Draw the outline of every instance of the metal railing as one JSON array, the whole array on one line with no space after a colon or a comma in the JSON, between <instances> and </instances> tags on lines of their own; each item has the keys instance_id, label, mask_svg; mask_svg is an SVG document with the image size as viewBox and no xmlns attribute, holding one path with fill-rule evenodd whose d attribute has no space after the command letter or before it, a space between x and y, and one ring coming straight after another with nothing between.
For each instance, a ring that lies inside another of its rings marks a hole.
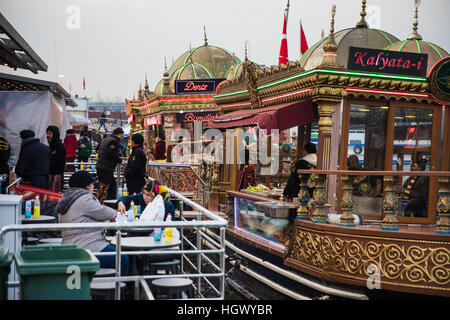
<instances>
[{"instance_id":1,"label":"metal railing","mask_svg":"<svg viewBox=\"0 0 450 320\"><path fill-rule=\"evenodd\" d=\"M190 206L198 212L197 219L188 221L125 223L73 223L10 225L4 226L0 231L0 244L4 244L4 237L8 232L55 231L78 229L89 229L116 230L116 252L95 253L96 256L115 255L116 259L116 273L114 277L99 278L95 281L102 282L115 281L115 299L120 301L121 293L120 282L134 282L136 286L141 285L147 297L152 297L151 291L144 284L145 280L159 278L179 277L198 278L197 283L194 287L199 297L205 299L224 299L225 291L225 228L228 222L177 192L168 188L169 193L174 197ZM121 241L122 231L132 228L140 228L145 229L169 227L180 228L181 250L155 250L131 251L121 252ZM161 255L174 253L181 254L182 262L186 261L195 273L185 273L184 263L181 263L181 274L121 276L121 255ZM200 228L219 228L220 242L215 241L203 232ZM210 287L208 291L212 290L219 296L215 298L203 297L201 280L205 281ZM186 228L196 229L197 239L197 245L193 244L183 233ZM217 272L202 273L202 262L210 264ZM201 249L202 239L217 249ZM211 260L208 254L219 255L219 266ZM219 289L208 279L219 278L220 285ZM197 259L197 266L190 260L189 255L195 255ZM188 244L191 250L184 249L183 241ZM8 283L9 287L17 287L19 283ZM139 290L135 286L135 294ZM201 220L206 218L211 220ZM182 217L182 208L180 213Z\"/></svg>"},{"instance_id":2,"label":"metal railing","mask_svg":"<svg viewBox=\"0 0 450 320\"><path fill-rule=\"evenodd\" d=\"M173 188L180 186L180 178L179 176L186 172L192 173L195 177L197 181L196 186L191 186L192 188L196 188L196 194L194 199L198 201L206 208L209 200L209 193L211 189L211 178L206 181L200 176L200 168L201 164L197 163L176 163L158 162L154 162L150 161L147 168L150 170L153 168L167 168L163 173L169 173L169 180L165 179L162 172L157 173L155 172L154 178L162 183L167 186ZM180 171L179 168L183 168L188 169L185 171ZM197 169L193 168L197 166Z\"/></svg>"},{"instance_id":3,"label":"metal railing","mask_svg":"<svg viewBox=\"0 0 450 320\"><path fill-rule=\"evenodd\" d=\"M22 178L17 178L17 179L13 181L10 185L7 186L6 190L7 194L10 194L10 190L13 186L15 188L22 180Z\"/></svg>"},{"instance_id":4,"label":"metal railing","mask_svg":"<svg viewBox=\"0 0 450 320\"><path fill-rule=\"evenodd\" d=\"M382 221L382 230L398 230L398 221L396 217L399 207L398 199L400 194L398 187L404 185L394 178L406 176L413 177L428 177L437 179L438 188L437 193L437 201L428 204L427 211L429 206L435 206L437 213L436 232L443 234L450 234L450 217L449 213L450 193L450 171L376 171L354 170L297 170L300 180L299 203L299 207L297 211L297 219L310 219L314 222L319 223L325 223L327 219L324 209L327 203L326 189L327 175L331 176L336 175L340 176L340 182L342 185L342 192L339 193L339 203L343 214L340 218L340 224L343 226L354 226L353 208L354 204L353 185L354 181L353 176L357 176L362 177L369 176L382 178L382 183L381 192L378 197L382 203L381 209L384 213L385 217ZM309 201L308 180L311 175L314 175L315 190L314 192L313 203L316 209L309 216L309 211L307 207ZM430 184L427 190L425 190L427 198L431 186Z\"/></svg>"}]
</instances>

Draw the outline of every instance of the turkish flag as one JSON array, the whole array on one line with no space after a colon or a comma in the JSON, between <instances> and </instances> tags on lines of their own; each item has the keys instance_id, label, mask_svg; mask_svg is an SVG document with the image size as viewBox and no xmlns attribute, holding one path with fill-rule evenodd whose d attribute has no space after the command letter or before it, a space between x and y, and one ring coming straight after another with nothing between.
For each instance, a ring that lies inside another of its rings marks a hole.
<instances>
[{"instance_id":1,"label":"turkish flag","mask_svg":"<svg viewBox=\"0 0 450 320\"><path fill-rule=\"evenodd\" d=\"M279 58L279 64L284 63L285 65L288 61L288 55L287 36L287 12L286 10L284 16L283 29L282 38L281 42Z\"/></svg>"},{"instance_id":2,"label":"turkish flag","mask_svg":"<svg viewBox=\"0 0 450 320\"><path fill-rule=\"evenodd\" d=\"M301 52L302 56L308 49L308 45L307 42L302 25L300 22L300 26L301 42Z\"/></svg>"},{"instance_id":3,"label":"turkish flag","mask_svg":"<svg viewBox=\"0 0 450 320\"><path fill-rule=\"evenodd\" d=\"M85 79L83 75L83 90L85 90Z\"/></svg>"}]
</instances>

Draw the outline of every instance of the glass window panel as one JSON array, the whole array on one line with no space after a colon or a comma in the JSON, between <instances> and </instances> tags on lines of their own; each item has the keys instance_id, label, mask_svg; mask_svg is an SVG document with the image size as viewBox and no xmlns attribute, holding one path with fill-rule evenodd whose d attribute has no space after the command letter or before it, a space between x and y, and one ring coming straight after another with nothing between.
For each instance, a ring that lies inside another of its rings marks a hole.
<instances>
[{"instance_id":1,"label":"glass window panel","mask_svg":"<svg viewBox=\"0 0 450 320\"><path fill-rule=\"evenodd\" d=\"M384 170L385 166L386 124L388 108L384 107L351 104L350 115L347 162L347 166L348 170L357 170L380 171ZM382 176L367 176L363 175L352 176L353 183L354 209L354 213L363 214L381 215L382 209Z\"/></svg>"},{"instance_id":2,"label":"glass window panel","mask_svg":"<svg viewBox=\"0 0 450 320\"><path fill-rule=\"evenodd\" d=\"M396 108L395 117L394 142L392 170L397 171L429 171L431 159L431 146L432 128L433 112L431 109L413 108ZM396 179L396 189L400 197L400 204L398 210L399 216L420 217L427 217L428 211L429 177L407 176L403 176Z\"/></svg>"}]
</instances>

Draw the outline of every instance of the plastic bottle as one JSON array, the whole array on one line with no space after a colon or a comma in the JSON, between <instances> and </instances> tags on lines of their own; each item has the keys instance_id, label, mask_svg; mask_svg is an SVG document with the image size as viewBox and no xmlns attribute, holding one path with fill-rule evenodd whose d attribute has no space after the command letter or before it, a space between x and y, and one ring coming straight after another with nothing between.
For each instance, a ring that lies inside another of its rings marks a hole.
<instances>
[{"instance_id":1,"label":"plastic bottle","mask_svg":"<svg viewBox=\"0 0 450 320\"><path fill-rule=\"evenodd\" d=\"M81 161L80 170L83 171L83 161Z\"/></svg>"},{"instance_id":2,"label":"plastic bottle","mask_svg":"<svg viewBox=\"0 0 450 320\"><path fill-rule=\"evenodd\" d=\"M171 227L166 227L165 232L165 241L168 242L172 242L173 228ZM171 214L169 213L166 221L171 222L172 220Z\"/></svg>"},{"instance_id":3,"label":"plastic bottle","mask_svg":"<svg viewBox=\"0 0 450 320\"><path fill-rule=\"evenodd\" d=\"M34 209L33 214L35 219L38 219L40 216L40 203L39 196L36 196L34 205Z\"/></svg>"},{"instance_id":4,"label":"plastic bottle","mask_svg":"<svg viewBox=\"0 0 450 320\"><path fill-rule=\"evenodd\" d=\"M124 185L122 193L123 198L124 197L128 196L128 190L125 182Z\"/></svg>"},{"instance_id":5,"label":"plastic bottle","mask_svg":"<svg viewBox=\"0 0 450 320\"><path fill-rule=\"evenodd\" d=\"M29 200L25 202L25 218L27 219L31 218L31 200Z\"/></svg>"},{"instance_id":6,"label":"plastic bottle","mask_svg":"<svg viewBox=\"0 0 450 320\"><path fill-rule=\"evenodd\" d=\"M127 221L129 222L133 222L134 214L133 210L131 209L130 208L127 212Z\"/></svg>"},{"instance_id":7,"label":"plastic bottle","mask_svg":"<svg viewBox=\"0 0 450 320\"><path fill-rule=\"evenodd\" d=\"M135 205L133 199L130 204L130 209L128 210L132 211L133 215L133 221L136 214L136 210Z\"/></svg>"},{"instance_id":8,"label":"plastic bottle","mask_svg":"<svg viewBox=\"0 0 450 320\"><path fill-rule=\"evenodd\" d=\"M141 213L141 206L139 205L135 206L137 207L137 216L140 217Z\"/></svg>"},{"instance_id":9,"label":"plastic bottle","mask_svg":"<svg viewBox=\"0 0 450 320\"><path fill-rule=\"evenodd\" d=\"M118 199L121 199L122 197L123 190L122 187L119 187L118 190Z\"/></svg>"},{"instance_id":10,"label":"plastic bottle","mask_svg":"<svg viewBox=\"0 0 450 320\"><path fill-rule=\"evenodd\" d=\"M161 228L154 228L153 237L154 235L154 241L160 241L161 239Z\"/></svg>"}]
</instances>

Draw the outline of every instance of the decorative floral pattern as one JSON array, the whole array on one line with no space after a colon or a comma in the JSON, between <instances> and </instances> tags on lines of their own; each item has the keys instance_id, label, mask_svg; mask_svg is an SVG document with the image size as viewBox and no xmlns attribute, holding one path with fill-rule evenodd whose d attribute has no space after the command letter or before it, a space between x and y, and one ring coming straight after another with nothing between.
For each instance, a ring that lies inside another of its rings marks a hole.
<instances>
[{"instance_id":1,"label":"decorative floral pattern","mask_svg":"<svg viewBox=\"0 0 450 320\"><path fill-rule=\"evenodd\" d=\"M424 289L436 289L442 291L450 292L450 245L446 243L427 241L414 241L402 239L385 239L377 237L364 236L358 237L354 235L350 236L327 235L307 229L297 228L291 249L288 254L288 260L308 266L324 273L338 275L356 280L366 281L371 274L369 266L374 264L380 269L381 285L385 284L408 287L418 287Z\"/></svg>"}]
</instances>

